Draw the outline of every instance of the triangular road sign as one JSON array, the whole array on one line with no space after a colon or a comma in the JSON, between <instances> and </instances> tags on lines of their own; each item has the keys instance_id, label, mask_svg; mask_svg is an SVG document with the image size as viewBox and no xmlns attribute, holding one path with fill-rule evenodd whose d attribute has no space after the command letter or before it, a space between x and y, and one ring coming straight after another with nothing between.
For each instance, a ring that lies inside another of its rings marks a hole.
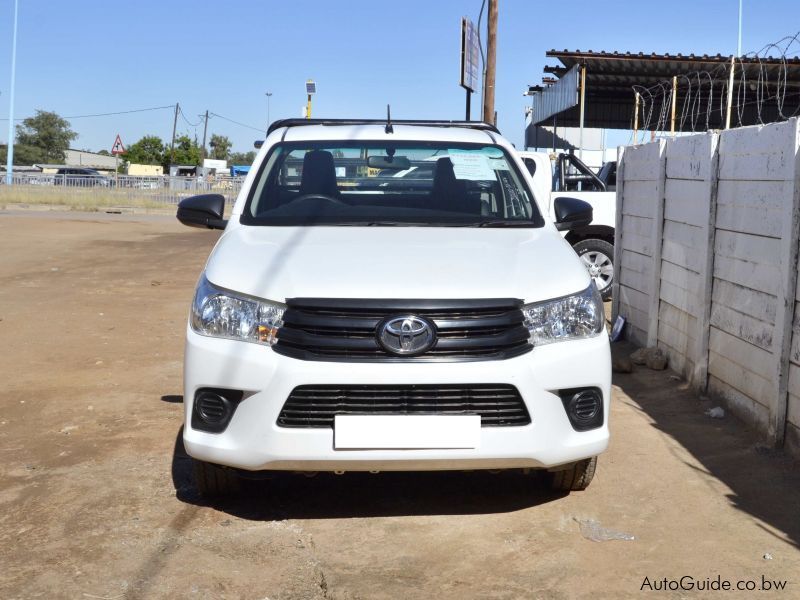
<instances>
[{"instance_id":1,"label":"triangular road sign","mask_svg":"<svg viewBox=\"0 0 800 600\"><path fill-rule=\"evenodd\" d=\"M119 134L117 134L116 139L113 146L110 153L116 155L125 153L125 149Z\"/></svg>"}]
</instances>

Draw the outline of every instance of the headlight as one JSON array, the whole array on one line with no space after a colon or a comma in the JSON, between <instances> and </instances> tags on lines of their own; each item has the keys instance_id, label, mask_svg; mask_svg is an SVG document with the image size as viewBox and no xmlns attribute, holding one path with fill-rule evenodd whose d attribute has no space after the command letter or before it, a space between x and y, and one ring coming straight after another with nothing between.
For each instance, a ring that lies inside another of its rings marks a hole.
<instances>
[{"instance_id":1,"label":"headlight","mask_svg":"<svg viewBox=\"0 0 800 600\"><path fill-rule=\"evenodd\" d=\"M217 288L210 284L204 275L199 282L193 302L190 322L193 330L202 335L272 345L277 342L277 337L285 307L281 304L250 298Z\"/></svg>"},{"instance_id":2,"label":"headlight","mask_svg":"<svg viewBox=\"0 0 800 600\"><path fill-rule=\"evenodd\" d=\"M533 345L538 345L567 340L594 337L604 329L604 306L600 295L593 281L588 288L581 293L553 300L525 305L523 311L526 325L530 333L530 340Z\"/></svg>"}]
</instances>

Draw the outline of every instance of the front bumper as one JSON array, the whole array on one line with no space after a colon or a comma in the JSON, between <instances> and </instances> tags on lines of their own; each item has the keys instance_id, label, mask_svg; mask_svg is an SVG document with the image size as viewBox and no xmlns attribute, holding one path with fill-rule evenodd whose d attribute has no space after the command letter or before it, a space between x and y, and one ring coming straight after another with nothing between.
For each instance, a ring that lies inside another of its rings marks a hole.
<instances>
[{"instance_id":1,"label":"front bumper","mask_svg":"<svg viewBox=\"0 0 800 600\"><path fill-rule=\"evenodd\" d=\"M246 470L358 471L439 470L520 468L551 468L597 455L607 449L611 370L608 336L544 345L518 357L501 361L434 363L355 363L304 361L282 356L266 346L200 336L188 328L185 354L184 377L185 418L184 442L187 453L197 459ZM532 423L519 427L482 427L477 449L334 450L332 429L281 428L275 423L286 399L295 386L317 384L444 384L501 383L516 385L528 408ZM191 428L192 403L197 389L206 387L244 390L244 397L223 433L208 433ZM578 387L599 387L603 393L604 425L584 433L573 430L557 390Z\"/></svg>"}]
</instances>

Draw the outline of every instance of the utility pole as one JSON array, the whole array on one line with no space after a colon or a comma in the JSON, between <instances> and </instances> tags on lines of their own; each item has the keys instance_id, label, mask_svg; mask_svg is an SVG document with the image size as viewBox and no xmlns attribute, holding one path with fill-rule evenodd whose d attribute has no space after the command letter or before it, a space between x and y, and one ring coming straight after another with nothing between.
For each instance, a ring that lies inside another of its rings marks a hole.
<instances>
[{"instance_id":1,"label":"utility pole","mask_svg":"<svg viewBox=\"0 0 800 600\"><path fill-rule=\"evenodd\" d=\"M14 141L14 106L15 84L16 55L17 37L18 5L18 0L14 1L14 16L13 31L12 52L11 79L9 109L7 163L6 185L12 185L13 181L13 163Z\"/></svg>"},{"instance_id":2,"label":"utility pole","mask_svg":"<svg viewBox=\"0 0 800 600\"><path fill-rule=\"evenodd\" d=\"M727 95L726 119L725 124L725 128L726 130L730 128L731 116L732 109L733 89L734 84L735 62L735 57L731 56L731 62Z\"/></svg>"},{"instance_id":3,"label":"utility pole","mask_svg":"<svg viewBox=\"0 0 800 600\"><path fill-rule=\"evenodd\" d=\"M207 128L209 115L209 111L206 110L204 118L204 126L202 147L201 154L201 162L200 166L203 166L203 161L206 157L206 142Z\"/></svg>"},{"instance_id":4,"label":"utility pole","mask_svg":"<svg viewBox=\"0 0 800 600\"><path fill-rule=\"evenodd\" d=\"M742 54L742 0L739 0L738 34L737 55L740 58Z\"/></svg>"},{"instance_id":5,"label":"utility pole","mask_svg":"<svg viewBox=\"0 0 800 600\"><path fill-rule=\"evenodd\" d=\"M671 117L671 136L675 138L676 109L677 97L677 76L673 76L672 85Z\"/></svg>"},{"instance_id":6,"label":"utility pole","mask_svg":"<svg viewBox=\"0 0 800 600\"><path fill-rule=\"evenodd\" d=\"M496 119L495 114L495 85L496 63L496 45L498 10L498 4L499 0L488 0L488 14L487 25L488 31L487 44L486 69L483 112L483 121L489 123L495 124Z\"/></svg>"},{"instance_id":7,"label":"utility pole","mask_svg":"<svg viewBox=\"0 0 800 600\"><path fill-rule=\"evenodd\" d=\"M272 94L272 92L265 92L265 95L267 99L267 129L269 128L270 122L270 101Z\"/></svg>"},{"instance_id":8,"label":"utility pole","mask_svg":"<svg viewBox=\"0 0 800 600\"><path fill-rule=\"evenodd\" d=\"M174 117L172 136L171 146L170 163L170 167L174 162L174 149L176 134L177 119L179 110L179 103L176 103Z\"/></svg>"}]
</instances>

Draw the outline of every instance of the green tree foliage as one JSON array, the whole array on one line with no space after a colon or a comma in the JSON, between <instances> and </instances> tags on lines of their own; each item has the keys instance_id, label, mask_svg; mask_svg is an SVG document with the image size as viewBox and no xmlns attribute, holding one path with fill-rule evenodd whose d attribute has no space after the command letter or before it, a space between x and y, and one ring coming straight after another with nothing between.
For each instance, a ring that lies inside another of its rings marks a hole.
<instances>
[{"instance_id":1,"label":"green tree foliage","mask_svg":"<svg viewBox=\"0 0 800 600\"><path fill-rule=\"evenodd\" d=\"M17 125L17 132L14 156L14 164L18 165L40 163L63 164L66 150L70 147L71 142L77 138L78 134L71 130L69 122L54 112L37 110L35 116L24 119L21 125Z\"/></svg>"},{"instance_id":2,"label":"green tree foliage","mask_svg":"<svg viewBox=\"0 0 800 600\"><path fill-rule=\"evenodd\" d=\"M15 143L14 148L14 165L21 166L21 165L48 164L48 161L44 160L41 150L36 147ZM0 166L5 167L7 160L8 145L4 145L0 147ZM63 164L63 159L56 164Z\"/></svg>"},{"instance_id":3,"label":"green tree foliage","mask_svg":"<svg viewBox=\"0 0 800 600\"><path fill-rule=\"evenodd\" d=\"M197 140L193 140L187 136L184 135L176 138L174 150L174 159L172 159L170 148L168 146L165 150L164 162L165 172L168 172L169 164L178 165L200 165L201 150Z\"/></svg>"},{"instance_id":4,"label":"green tree foliage","mask_svg":"<svg viewBox=\"0 0 800 600\"><path fill-rule=\"evenodd\" d=\"M153 135L146 135L138 141L127 148L125 153L121 154L122 159L129 163L151 165L160 165L164 163L165 153L165 147L163 142L160 137Z\"/></svg>"},{"instance_id":5,"label":"green tree foliage","mask_svg":"<svg viewBox=\"0 0 800 600\"><path fill-rule=\"evenodd\" d=\"M209 157L218 160L228 160L232 144L228 137L226 136L216 134L212 134L210 142L210 149Z\"/></svg>"},{"instance_id":6,"label":"green tree foliage","mask_svg":"<svg viewBox=\"0 0 800 600\"><path fill-rule=\"evenodd\" d=\"M255 151L250 151L245 153L239 152L234 152L229 155L229 164L232 165L242 166L251 165L255 159L256 153Z\"/></svg>"}]
</instances>

